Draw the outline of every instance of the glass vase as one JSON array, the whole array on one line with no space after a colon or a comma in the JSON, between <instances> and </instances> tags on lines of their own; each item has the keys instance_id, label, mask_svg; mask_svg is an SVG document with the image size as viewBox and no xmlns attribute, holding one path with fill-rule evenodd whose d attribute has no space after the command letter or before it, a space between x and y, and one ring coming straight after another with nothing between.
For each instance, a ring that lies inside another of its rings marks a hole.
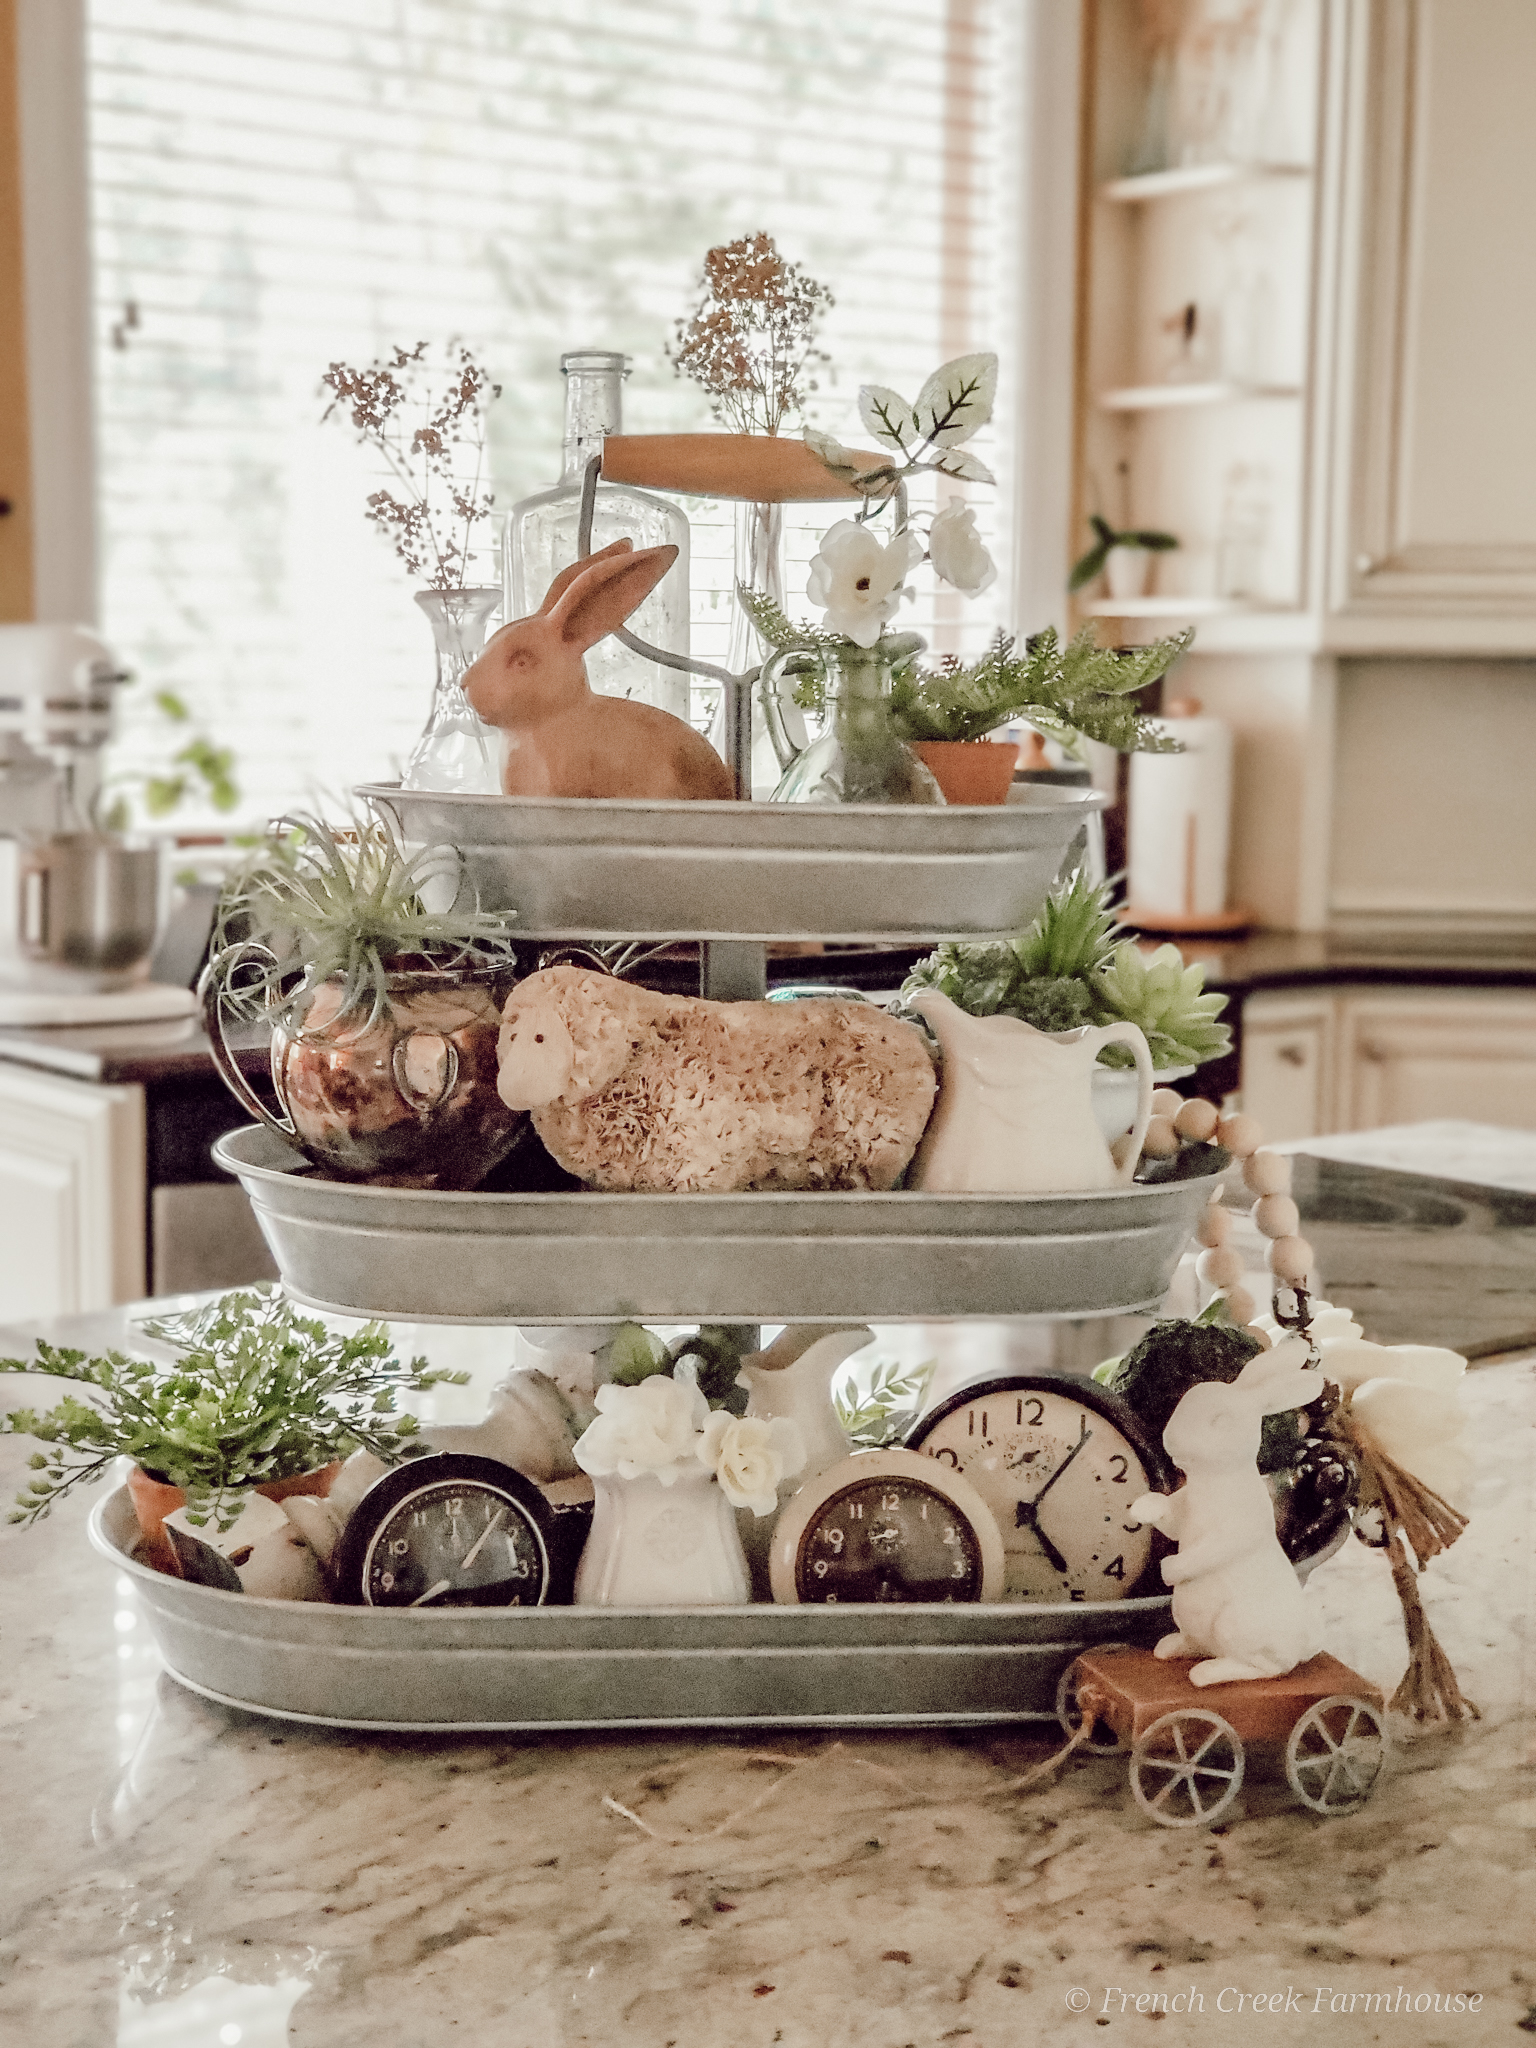
<instances>
[{"instance_id":1,"label":"glass vase","mask_svg":"<svg viewBox=\"0 0 1536 2048\"><path fill-rule=\"evenodd\" d=\"M528 615L540 607L556 574L577 560L583 479L588 458L601 452L606 436L622 434L622 387L630 360L618 351L581 350L564 353L559 364L566 383L562 477L557 485L518 501L505 520L503 550L508 620ZM651 492L600 481L596 493L591 543L593 552L626 537L639 549L671 543L679 548L678 560L626 622L632 631L651 645L686 658L690 651L690 528L680 507ZM648 703L686 720L690 715L690 677L646 658L609 634L587 652L584 666L593 691Z\"/></svg>"},{"instance_id":2,"label":"glass vase","mask_svg":"<svg viewBox=\"0 0 1536 2048\"><path fill-rule=\"evenodd\" d=\"M652 1471L596 1476L593 1524L581 1555L574 1587L574 1603L619 1607L742 1605L751 1600L750 1579L734 1513L709 1467L698 1462L671 1468L665 1476Z\"/></svg>"},{"instance_id":3,"label":"glass vase","mask_svg":"<svg viewBox=\"0 0 1536 2048\"><path fill-rule=\"evenodd\" d=\"M427 589L415 592L415 600L426 615L434 636L437 665L436 680L429 719L409 758L401 781L404 788L468 794L500 793L501 736L476 715L462 688L464 674L484 649L488 622L502 600L502 591L496 586L468 586L457 589Z\"/></svg>"},{"instance_id":4,"label":"glass vase","mask_svg":"<svg viewBox=\"0 0 1536 2048\"><path fill-rule=\"evenodd\" d=\"M942 805L945 801L935 777L897 734L890 715L894 652L880 643L867 649L850 642L809 655L798 651L777 658L765 668L758 692L779 759L789 763L772 795L774 802ZM821 668L827 705L827 728L821 737L797 752L776 711L789 676L816 666Z\"/></svg>"}]
</instances>

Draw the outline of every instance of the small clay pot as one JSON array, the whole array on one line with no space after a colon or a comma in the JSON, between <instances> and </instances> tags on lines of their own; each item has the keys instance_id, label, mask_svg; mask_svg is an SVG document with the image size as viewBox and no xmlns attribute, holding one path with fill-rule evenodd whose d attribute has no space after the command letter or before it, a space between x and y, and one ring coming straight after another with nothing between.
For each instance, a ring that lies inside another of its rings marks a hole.
<instances>
[{"instance_id":1,"label":"small clay pot","mask_svg":"<svg viewBox=\"0 0 1536 2048\"><path fill-rule=\"evenodd\" d=\"M982 740L968 741L911 741L911 750L924 762L938 783L948 805L1000 805L1006 803L1019 751L1017 744Z\"/></svg>"},{"instance_id":2,"label":"small clay pot","mask_svg":"<svg viewBox=\"0 0 1536 2048\"><path fill-rule=\"evenodd\" d=\"M172 1576L180 1576L175 1552L164 1531L164 1518L186 1504L185 1490L156 1478L135 1463L129 1470L127 1485L143 1539L138 1560ZM278 1481L260 1483L253 1490L275 1501L294 1495L324 1496L328 1494L345 1461L336 1460L317 1470Z\"/></svg>"}]
</instances>

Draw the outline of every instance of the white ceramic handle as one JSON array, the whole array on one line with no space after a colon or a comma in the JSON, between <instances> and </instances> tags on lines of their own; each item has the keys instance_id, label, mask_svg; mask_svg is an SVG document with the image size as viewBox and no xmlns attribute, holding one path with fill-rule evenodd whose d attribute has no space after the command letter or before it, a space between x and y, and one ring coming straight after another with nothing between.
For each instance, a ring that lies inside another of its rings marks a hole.
<instances>
[{"instance_id":1,"label":"white ceramic handle","mask_svg":"<svg viewBox=\"0 0 1536 2048\"><path fill-rule=\"evenodd\" d=\"M1123 1162L1116 1167L1116 1183L1128 1186L1132 1181L1151 1114L1151 1098L1155 1087L1151 1055L1142 1029L1125 1019L1101 1027L1096 1027L1090 1034L1097 1049L1111 1043L1122 1043L1130 1047L1134 1056L1138 1080L1137 1109L1128 1141L1121 1141L1124 1147Z\"/></svg>"}]
</instances>

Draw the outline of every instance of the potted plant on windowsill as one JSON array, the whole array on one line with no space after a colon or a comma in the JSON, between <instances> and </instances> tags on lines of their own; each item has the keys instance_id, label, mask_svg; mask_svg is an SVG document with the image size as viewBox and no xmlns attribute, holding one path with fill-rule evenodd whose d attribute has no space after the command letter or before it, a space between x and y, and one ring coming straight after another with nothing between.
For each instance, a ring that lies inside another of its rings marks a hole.
<instances>
[{"instance_id":1,"label":"potted plant on windowsill","mask_svg":"<svg viewBox=\"0 0 1536 2048\"><path fill-rule=\"evenodd\" d=\"M170 1368L114 1350L98 1357L38 1341L34 1359L0 1359L0 1372L47 1375L79 1384L84 1398L70 1394L46 1412L19 1407L0 1418L0 1434L31 1435L41 1446L29 1462L34 1475L9 1515L11 1522L34 1523L76 1485L96 1483L120 1455L132 1461L128 1485L143 1536L142 1559L176 1576L176 1558L163 1529L166 1516L185 1505L191 1523L229 1529L250 1491L276 1499L295 1494L326 1495L344 1459L361 1449L392 1465L409 1452L419 1427L414 1415L395 1413L397 1393L464 1381L467 1375L430 1369L424 1356L403 1364L395 1357L386 1327L376 1321L347 1336L297 1314L273 1287L231 1293L198 1310L142 1324L145 1334L180 1353Z\"/></svg>"}]
</instances>

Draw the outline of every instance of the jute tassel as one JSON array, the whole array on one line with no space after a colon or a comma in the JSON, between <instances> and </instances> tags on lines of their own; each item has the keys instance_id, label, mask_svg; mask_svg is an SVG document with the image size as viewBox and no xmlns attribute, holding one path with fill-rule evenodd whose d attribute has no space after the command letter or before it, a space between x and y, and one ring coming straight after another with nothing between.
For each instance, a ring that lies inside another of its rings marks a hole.
<instances>
[{"instance_id":1,"label":"jute tassel","mask_svg":"<svg viewBox=\"0 0 1536 2048\"><path fill-rule=\"evenodd\" d=\"M1409 1653L1407 1669L1389 1704L1391 1709L1421 1723L1480 1718L1479 1708L1462 1694L1451 1663L1429 1626L1417 1588L1417 1576L1432 1557L1448 1549L1467 1525L1467 1518L1383 1453L1359 1427L1346 1405L1333 1417L1335 1430L1347 1440L1360 1462L1362 1506L1375 1506L1383 1518L1387 1555L1403 1613Z\"/></svg>"}]
</instances>

